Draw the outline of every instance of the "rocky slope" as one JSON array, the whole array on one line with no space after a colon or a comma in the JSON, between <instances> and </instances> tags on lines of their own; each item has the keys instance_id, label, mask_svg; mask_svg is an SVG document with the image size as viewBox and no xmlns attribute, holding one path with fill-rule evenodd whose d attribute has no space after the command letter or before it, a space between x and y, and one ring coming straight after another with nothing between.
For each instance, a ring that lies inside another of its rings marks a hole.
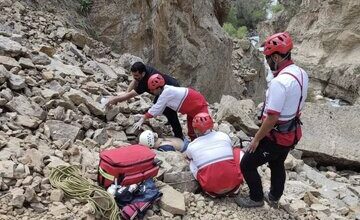
<instances>
[{"instance_id":1,"label":"rocky slope","mask_svg":"<svg viewBox=\"0 0 360 220\"><path fill-rule=\"evenodd\" d=\"M77 2L67 1L50 1L39 0L30 3L35 8L41 8L48 11L53 11L71 24L81 28L119 53L130 53L140 57L146 62L151 64L161 71L172 75L179 79L184 86L192 86L205 94L210 102L220 101L221 94L229 94L239 98L247 97L258 99L261 88L264 84L262 62L259 58L247 59L252 62L240 62L246 66L234 69L232 65L232 56L233 42L221 27L230 5L228 0L196 1L140 1L136 2L122 1L115 2L106 0L94 1L85 14L79 14L79 10L82 6ZM256 51L247 48L236 56L237 62L244 57L249 58L257 57ZM251 75L244 80L239 78L239 74ZM235 46L237 50L240 46Z\"/></svg>"},{"instance_id":2,"label":"rocky slope","mask_svg":"<svg viewBox=\"0 0 360 220\"><path fill-rule=\"evenodd\" d=\"M131 79L126 68L132 61L140 59L129 54L120 55L113 52L109 48L63 23L61 17L28 8L26 4L16 1L0 0L0 169L0 219L93 219L97 218L83 201L79 201L64 196L62 191L51 187L48 177L51 169L59 165L79 165L86 177L95 182L97 173L98 151L117 145L125 145L136 141L137 132L131 130L137 114L147 110L152 103L148 95L136 98L126 103L119 104L107 112L98 102L103 95L111 95L124 90ZM267 206L256 209L241 209L235 205L232 198L214 199L194 193L197 186L190 174L187 163L182 154L178 152L158 153L158 158L163 161L157 182L164 194L162 200L145 214L147 219L323 219L354 219L359 216L360 177L356 172L344 171L339 172L333 167L321 167L321 171L308 166L300 159L299 152L293 152L297 159L290 156L286 162L288 180L285 194L281 202L283 209L273 209ZM223 96L220 102L210 107L216 118L216 128L229 134L235 145L239 143L239 137L245 138L256 131L257 126L252 119L255 114L255 103L251 100L238 100L230 96ZM161 117L156 120L152 119L144 128L152 129L164 135L169 134L169 126L165 126L165 121ZM264 166L259 169L263 177L265 187L269 186L270 169ZM246 194L247 188L245 183L241 192ZM240 46L241 51L248 47ZM180 123L185 124L183 116Z\"/></svg>"},{"instance_id":3,"label":"rocky slope","mask_svg":"<svg viewBox=\"0 0 360 220\"><path fill-rule=\"evenodd\" d=\"M285 11L275 16L272 20L260 25L259 30L265 35L279 31L288 30L292 35L295 42L294 57L297 62L309 71L312 80L311 87L315 90L320 90L325 95L330 97L343 99L350 103L359 103L359 95L360 69L358 60L360 43L360 32L359 28L360 16L360 2L356 0L332 0L320 1L322 0L310 1L305 0L299 1L293 1L283 0L282 3L287 7Z\"/></svg>"}]
</instances>

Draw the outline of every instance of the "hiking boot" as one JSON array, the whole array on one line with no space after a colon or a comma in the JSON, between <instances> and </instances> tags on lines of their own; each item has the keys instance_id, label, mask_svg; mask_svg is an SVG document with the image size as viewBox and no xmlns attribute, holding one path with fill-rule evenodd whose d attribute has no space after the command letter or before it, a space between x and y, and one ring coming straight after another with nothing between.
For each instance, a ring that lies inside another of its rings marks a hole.
<instances>
[{"instance_id":1,"label":"hiking boot","mask_svg":"<svg viewBox=\"0 0 360 220\"><path fill-rule=\"evenodd\" d=\"M264 201L263 200L256 202L258 201L254 201L249 198L251 197L236 197L235 199L235 203L236 202L238 206L248 208L258 207L262 207L264 205Z\"/></svg>"},{"instance_id":2,"label":"hiking boot","mask_svg":"<svg viewBox=\"0 0 360 220\"><path fill-rule=\"evenodd\" d=\"M269 206L275 208L279 208L279 200L277 200L273 199L272 194L271 196L270 192L265 192L264 197L265 201L267 202Z\"/></svg>"}]
</instances>

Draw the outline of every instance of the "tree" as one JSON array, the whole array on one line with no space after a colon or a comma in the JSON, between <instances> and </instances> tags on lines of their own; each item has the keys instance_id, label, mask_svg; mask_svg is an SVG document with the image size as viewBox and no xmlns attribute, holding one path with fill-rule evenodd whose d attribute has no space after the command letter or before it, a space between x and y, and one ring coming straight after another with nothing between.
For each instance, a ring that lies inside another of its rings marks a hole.
<instances>
[{"instance_id":1,"label":"tree","mask_svg":"<svg viewBox=\"0 0 360 220\"><path fill-rule=\"evenodd\" d=\"M238 27L241 26L245 26L249 29L255 29L257 24L262 21L266 19L267 12L266 11L268 7L269 9L270 1L268 0L236 0L235 2L236 16L238 19Z\"/></svg>"}]
</instances>

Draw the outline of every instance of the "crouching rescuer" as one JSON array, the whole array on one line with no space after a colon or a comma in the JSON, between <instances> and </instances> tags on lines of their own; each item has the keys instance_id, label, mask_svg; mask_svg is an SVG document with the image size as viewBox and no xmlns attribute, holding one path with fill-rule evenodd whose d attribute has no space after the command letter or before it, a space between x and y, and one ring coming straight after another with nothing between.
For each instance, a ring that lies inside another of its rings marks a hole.
<instances>
[{"instance_id":1,"label":"crouching rescuer","mask_svg":"<svg viewBox=\"0 0 360 220\"><path fill-rule=\"evenodd\" d=\"M190 88L170 86L165 84L164 78L159 74L154 74L149 78L148 83L148 87L151 91L152 94L159 96L157 101L148 111L133 127L138 128L143 124L143 122L147 119L161 115L167 107L177 112L187 115L187 121L188 135L192 141L195 137L195 134L191 122L192 124L193 117L200 112L204 112L208 113L208 104L205 98L202 94L195 90Z\"/></svg>"},{"instance_id":2,"label":"crouching rescuer","mask_svg":"<svg viewBox=\"0 0 360 220\"><path fill-rule=\"evenodd\" d=\"M238 192L239 188L243 181L243 177L242 177L239 164L241 153L240 148L233 148L237 150L233 150L231 140L229 136L222 132L213 131L213 121L211 117L208 113L199 113L193 119L192 124L197 138L189 144L185 152L185 153L190 160L190 169L204 191L212 197L234 194Z\"/></svg>"},{"instance_id":3,"label":"crouching rescuer","mask_svg":"<svg viewBox=\"0 0 360 220\"><path fill-rule=\"evenodd\" d=\"M295 146L302 136L301 123L299 118L306 99L308 86L308 75L303 69L294 64L291 58L291 50L293 47L293 42L288 32L278 33L267 38L264 44L264 53L267 63L274 74L274 79L270 82L262 112L260 116L262 120L262 124L255 136L252 140L241 162L241 169L245 180L249 187L250 192L250 196L243 198L239 197L235 200L238 205L244 207L256 207L264 205L264 199L268 202L270 206L278 206L278 202L283 193L286 176L284 162L290 150ZM270 191L264 195L260 176L256 168L268 162L271 173L271 182Z\"/></svg>"}]
</instances>

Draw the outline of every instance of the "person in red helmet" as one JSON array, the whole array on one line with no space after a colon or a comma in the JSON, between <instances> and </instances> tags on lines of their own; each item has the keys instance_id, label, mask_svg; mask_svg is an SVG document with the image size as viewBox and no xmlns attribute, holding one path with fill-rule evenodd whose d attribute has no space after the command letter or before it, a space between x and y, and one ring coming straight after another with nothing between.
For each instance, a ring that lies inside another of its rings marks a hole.
<instances>
[{"instance_id":1,"label":"person in red helmet","mask_svg":"<svg viewBox=\"0 0 360 220\"><path fill-rule=\"evenodd\" d=\"M299 118L307 96L308 84L308 74L301 68L294 64L291 58L291 51L293 47L291 36L286 32L275 34L267 38L263 44L266 61L273 73L274 77L269 83L269 87L266 92L266 98L259 119L262 119L262 124L249 145L245 154L241 162L241 169L250 191L250 197L239 197L235 200L238 205L242 207L256 207L264 205L264 199L272 206L277 206L279 200L283 193L286 176L284 162L290 150L295 146L302 136L301 123ZM271 172L271 182L270 191L264 194L260 177L256 168L268 162Z\"/></svg>"},{"instance_id":2,"label":"person in red helmet","mask_svg":"<svg viewBox=\"0 0 360 220\"><path fill-rule=\"evenodd\" d=\"M114 96L110 98L106 105L111 106L117 104L118 102L122 102L130 99L136 96L147 92L151 94L150 90L147 83L149 78L154 74L158 74L162 75L165 81L165 84L175 86L180 86L179 82L174 78L166 74L163 74L154 68L141 62L135 62L131 67L130 71L134 79L130 84L126 92L121 94L117 96ZM164 108L163 115L167 118L168 122L171 126L175 137L183 139L184 138L181 126L178 117L177 112L169 108ZM158 99L158 95L155 95L154 102L155 104Z\"/></svg>"},{"instance_id":3,"label":"person in red helmet","mask_svg":"<svg viewBox=\"0 0 360 220\"><path fill-rule=\"evenodd\" d=\"M148 87L152 93L159 96L157 101L148 111L133 127L138 128L143 124L143 122L147 119L161 115L166 107L167 107L173 110L187 115L187 120L188 134L191 140L195 139L195 134L192 125L192 120L194 116L198 113L203 112L208 113L208 104L204 96L194 89L182 87L177 87L166 85L163 77L159 74L154 74L149 78L148 83Z\"/></svg>"},{"instance_id":4,"label":"person in red helmet","mask_svg":"<svg viewBox=\"0 0 360 220\"><path fill-rule=\"evenodd\" d=\"M233 149L230 137L226 134L222 132L213 131L213 121L211 117L208 113L199 113L194 118L192 122L193 127L196 134L197 138L189 144L185 152L185 153L190 160L190 169L204 191L208 194L215 197L227 195L233 193L237 193L238 190L243 181L240 169L240 157L243 155L239 148Z\"/></svg>"}]
</instances>

